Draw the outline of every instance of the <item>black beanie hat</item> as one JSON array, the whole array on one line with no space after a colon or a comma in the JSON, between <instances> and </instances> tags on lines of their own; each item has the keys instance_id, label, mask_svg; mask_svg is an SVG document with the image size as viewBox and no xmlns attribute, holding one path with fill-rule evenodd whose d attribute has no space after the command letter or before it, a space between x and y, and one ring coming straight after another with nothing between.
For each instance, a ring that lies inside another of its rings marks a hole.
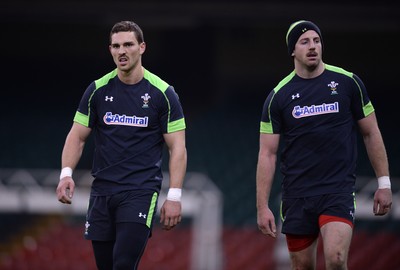
<instances>
[{"instance_id":1,"label":"black beanie hat","mask_svg":"<svg viewBox=\"0 0 400 270\"><path fill-rule=\"evenodd\" d=\"M286 35L286 43L288 47L288 52L290 57L291 56L295 47L295 45L302 34L309 30L313 30L316 31L320 38L321 42L322 46L323 45L321 32L317 25L309 21L301 20L291 24L288 31Z\"/></svg>"}]
</instances>

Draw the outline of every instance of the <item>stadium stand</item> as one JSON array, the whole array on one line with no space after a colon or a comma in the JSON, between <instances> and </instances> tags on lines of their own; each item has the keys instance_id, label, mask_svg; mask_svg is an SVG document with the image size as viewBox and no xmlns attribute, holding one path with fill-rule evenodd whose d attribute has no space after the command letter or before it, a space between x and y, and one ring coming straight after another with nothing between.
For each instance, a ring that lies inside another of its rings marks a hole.
<instances>
[{"instance_id":1,"label":"stadium stand","mask_svg":"<svg viewBox=\"0 0 400 270\"><path fill-rule=\"evenodd\" d=\"M167 232L162 230L156 222L152 237L146 249L140 266L141 270L159 269L164 270L286 270L289 261L283 236L273 239L261 235L255 223L250 220L241 225L224 221L222 211L225 200L221 197L229 191L229 196L236 199L229 206L235 206L227 210L241 219L245 219L256 212L250 210L252 206L246 199L253 190L243 189L239 192L233 189L221 193L214 184L201 174L189 173L185 184L184 221L174 230ZM0 175L0 270L73 270L96 270L90 243L83 239L84 214L86 209L88 188L90 184L90 173L84 170L75 172L80 192L76 193L73 205L67 206L57 203L55 196L55 181L58 171L50 170L25 169L9 170L2 169ZM358 216L349 259L349 269L388 270L400 269L400 254L399 209L399 193L398 180L393 178L394 203L392 213L386 217L374 217L371 212L373 191L375 187L375 180L361 177L357 185L358 199ZM319 251L318 260L318 270L324 269L323 254ZM159 200L164 200L165 186ZM284 251L278 256L278 250L283 247ZM237 171L241 176L246 173ZM321 252L321 242L318 247Z\"/></svg>"},{"instance_id":2,"label":"stadium stand","mask_svg":"<svg viewBox=\"0 0 400 270\"><path fill-rule=\"evenodd\" d=\"M90 242L83 240L82 235L83 230L79 219L72 221L61 216L52 215L52 216L39 216L33 217L36 221L0 246L0 270L68 270L72 269L83 270L96 270L92 254ZM224 264L222 270L248 270L279 269L273 254L273 250L276 244L275 240L262 237L255 228L233 228L225 227L223 234ZM177 230L166 232L157 225L146 249L140 266L140 270L186 270L191 269L190 255L191 251L192 229L188 226L183 226ZM354 236L350 252L349 269L359 269L380 270L384 269L393 270L399 269L400 263L399 253L400 249L400 235L392 233L372 233L368 231L358 231ZM318 260L318 270L324 270L323 256L319 255Z\"/></svg>"}]
</instances>

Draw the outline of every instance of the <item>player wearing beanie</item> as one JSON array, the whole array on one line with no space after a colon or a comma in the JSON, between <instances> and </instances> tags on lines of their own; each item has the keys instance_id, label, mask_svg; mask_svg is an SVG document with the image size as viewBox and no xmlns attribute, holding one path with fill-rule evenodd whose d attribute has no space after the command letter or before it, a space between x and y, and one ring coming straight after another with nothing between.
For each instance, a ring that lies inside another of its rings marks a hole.
<instances>
[{"instance_id":1,"label":"player wearing beanie","mask_svg":"<svg viewBox=\"0 0 400 270\"><path fill-rule=\"evenodd\" d=\"M259 229L266 235L276 237L276 228L274 216L268 205L269 197L273 181L281 135L284 141L284 147L281 154L281 172L283 176L281 209L282 231L285 235L293 269L315 269L318 240L320 234L322 239L326 269L347 269L348 254L354 225L355 211L355 192L357 149L357 126L361 133L369 158L378 181L378 187L374 196L373 211L375 215L385 215L390 211L392 200L388 163L384 143L378 126L374 108L363 83L358 76L341 68L326 64L322 61L322 36L319 27L312 22L303 20L293 23L289 28L286 37L289 55L293 57L294 70L280 82L269 94L264 104L260 126L260 148L257 169L257 219Z\"/></svg>"},{"instance_id":2,"label":"player wearing beanie","mask_svg":"<svg viewBox=\"0 0 400 270\"><path fill-rule=\"evenodd\" d=\"M286 43L288 47L288 51L289 55L292 55L295 45L300 36L304 33L310 30L314 30L318 35L320 39L321 44L323 43L322 40L322 35L320 30L318 26L311 22L309 21L301 20L294 23L290 26L288 31L286 35Z\"/></svg>"}]
</instances>

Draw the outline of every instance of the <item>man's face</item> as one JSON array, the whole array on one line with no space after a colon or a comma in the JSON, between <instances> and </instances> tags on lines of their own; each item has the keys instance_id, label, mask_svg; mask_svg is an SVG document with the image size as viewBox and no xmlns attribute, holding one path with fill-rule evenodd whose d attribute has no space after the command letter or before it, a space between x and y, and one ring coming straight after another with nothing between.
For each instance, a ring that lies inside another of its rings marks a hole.
<instances>
[{"instance_id":1,"label":"man's face","mask_svg":"<svg viewBox=\"0 0 400 270\"><path fill-rule=\"evenodd\" d=\"M300 36L296 44L295 43L295 48L292 54L298 62L309 67L317 66L321 62L322 54L322 45L321 40L317 32L313 30L309 30Z\"/></svg>"},{"instance_id":2,"label":"man's face","mask_svg":"<svg viewBox=\"0 0 400 270\"><path fill-rule=\"evenodd\" d=\"M137 65L141 65L141 56L145 50L145 43L143 42L139 44L134 33L135 32L119 32L111 35L111 43L109 47L110 52L116 65L119 70L123 71L128 72L134 69Z\"/></svg>"}]
</instances>

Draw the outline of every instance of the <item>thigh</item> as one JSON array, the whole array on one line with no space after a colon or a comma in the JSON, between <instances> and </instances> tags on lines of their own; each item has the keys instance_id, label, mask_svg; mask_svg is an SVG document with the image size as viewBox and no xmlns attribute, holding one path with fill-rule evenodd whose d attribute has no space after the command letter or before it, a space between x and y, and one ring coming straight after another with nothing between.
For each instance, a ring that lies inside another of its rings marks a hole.
<instances>
[{"instance_id":1,"label":"thigh","mask_svg":"<svg viewBox=\"0 0 400 270\"><path fill-rule=\"evenodd\" d=\"M289 252L291 261L292 269L315 269L316 265L316 259L318 242L318 238L319 237L315 238L306 237L301 239L306 240L310 242L304 247L300 250L289 249ZM300 238L296 240L299 241ZM315 239L312 241L310 240Z\"/></svg>"},{"instance_id":2,"label":"thigh","mask_svg":"<svg viewBox=\"0 0 400 270\"><path fill-rule=\"evenodd\" d=\"M99 270L108 270L113 269L113 257L114 241L92 241L92 245L95 258L96 265L98 269Z\"/></svg>"},{"instance_id":3,"label":"thigh","mask_svg":"<svg viewBox=\"0 0 400 270\"><path fill-rule=\"evenodd\" d=\"M282 227L282 233L286 234L286 239L292 265L292 269L315 269L317 248L319 232L318 218L318 214L315 208L316 202L316 198L297 198L295 199L283 199L282 204L281 213L283 222Z\"/></svg>"},{"instance_id":4,"label":"thigh","mask_svg":"<svg viewBox=\"0 0 400 270\"><path fill-rule=\"evenodd\" d=\"M323 243L323 248L325 260L325 264L328 269L341 269L347 265L348 255L353 232L353 228L355 205L355 199L354 194L332 194L324 196L320 206L321 210L321 214L319 220L321 235Z\"/></svg>"},{"instance_id":5,"label":"thigh","mask_svg":"<svg viewBox=\"0 0 400 270\"><path fill-rule=\"evenodd\" d=\"M339 221L335 221L327 223L321 227L321 235L323 243L323 248L326 261L327 260L336 260L339 255L340 259L345 262L347 261L348 254L351 242L353 231L352 227L348 223Z\"/></svg>"},{"instance_id":6,"label":"thigh","mask_svg":"<svg viewBox=\"0 0 400 270\"><path fill-rule=\"evenodd\" d=\"M114 270L125 269L137 269L139 263L149 238L150 233L150 229L144 224L132 222L125 222L116 224L116 239L114 247L113 259L114 263Z\"/></svg>"}]
</instances>

